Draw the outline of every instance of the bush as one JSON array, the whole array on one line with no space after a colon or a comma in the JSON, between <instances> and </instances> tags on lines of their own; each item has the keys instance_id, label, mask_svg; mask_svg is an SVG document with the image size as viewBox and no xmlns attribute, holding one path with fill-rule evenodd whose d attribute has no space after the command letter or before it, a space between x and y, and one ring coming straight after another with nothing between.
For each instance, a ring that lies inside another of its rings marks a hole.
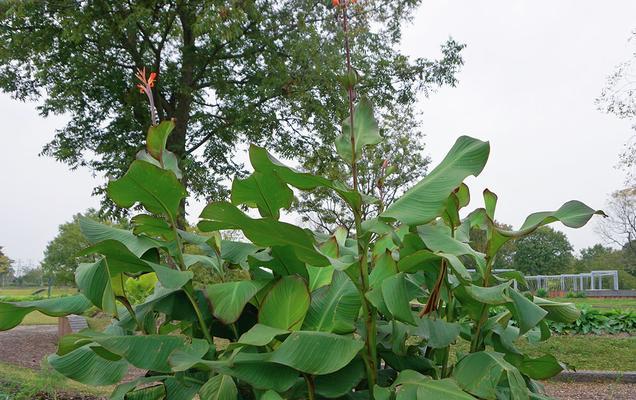
<instances>
[{"instance_id":1,"label":"bush","mask_svg":"<svg viewBox=\"0 0 636 400\"><path fill-rule=\"evenodd\" d=\"M575 291L570 291L566 293L566 297L569 298L586 298L587 296L586 292L581 291L573 292Z\"/></svg>"},{"instance_id":2,"label":"bush","mask_svg":"<svg viewBox=\"0 0 636 400\"><path fill-rule=\"evenodd\" d=\"M548 293L549 294L547 290L543 288L539 288L538 290L537 288L536 295L539 297L548 297Z\"/></svg>"}]
</instances>

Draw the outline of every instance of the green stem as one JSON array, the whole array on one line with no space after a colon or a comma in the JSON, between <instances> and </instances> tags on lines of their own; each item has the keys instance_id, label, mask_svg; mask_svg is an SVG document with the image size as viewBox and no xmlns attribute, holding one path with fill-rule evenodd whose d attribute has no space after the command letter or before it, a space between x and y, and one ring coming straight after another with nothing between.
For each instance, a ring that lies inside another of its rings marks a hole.
<instances>
[{"instance_id":1,"label":"green stem","mask_svg":"<svg viewBox=\"0 0 636 400\"><path fill-rule=\"evenodd\" d=\"M315 384L313 378L313 376L308 374L303 374L306 384L307 384L308 400L315 400L316 397L315 392Z\"/></svg>"},{"instance_id":2,"label":"green stem","mask_svg":"<svg viewBox=\"0 0 636 400\"><path fill-rule=\"evenodd\" d=\"M480 318L476 326L476 330L471 342L470 353L476 352L480 350L482 346L482 334L481 330L486 322L488 318L489 306L488 304L483 304L481 309L481 313ZM484 275L483 284L484 287L488 287L493 263L491 258L487 257L486 260L486 267Z\"/></svg>"},{"instance_id":3,"label":"green stem","mask_svg":"<svg viewBox=\"0 0 636 400\"><path fill-rule=\"evenodd\" d=\"M198 320L200 326L206 339L210 345L214 347L214 342L209 329L194 295L194 289L191 281L184 287L184 291L189 300L192 305ZM170 222L177 244L178 268L182 271L187 269L184 258L181 239L174 218L169 215Z\"/></svg>"}]
</instances>

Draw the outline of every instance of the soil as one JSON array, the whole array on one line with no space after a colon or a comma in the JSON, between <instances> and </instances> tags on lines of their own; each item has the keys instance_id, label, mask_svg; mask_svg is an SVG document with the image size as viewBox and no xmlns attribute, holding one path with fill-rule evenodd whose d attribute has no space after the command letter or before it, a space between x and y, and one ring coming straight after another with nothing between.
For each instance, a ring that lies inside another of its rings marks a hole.
<instances>
[{"instance_id":1,"label":"soil","mask_svg":"<svg viewBox=\"0 0 636 400\"><path fill-rule=\"evenodd\" d=\"M4 362L33 369L39 369L43 358L48 355L56 352L57 348L57 326L53 325L35 325L31 326L19 326L11 330L0 332L0 362Z\"/></svg>"},{"instance_id":2,"label":"soil","mask_svg":"<svg viewBox=\"0 0 636 400\"><path fill-rule=\"evenodd\" d=\"M557 399L564 400L636 400L636 384L605 383L559 382L551 382L544 382L547 394Z\"/></svg>"},{"instance_id":3,"label":"soil","mask_svg":"<svg viewBox=\"0 0 636 400\"><path fill-rule=\"evenodd\" d=\"M37 326L20 326L8 331L0 332L0 362L3 362L39 370L41 361L46 355L54 353L57 347L57 326L47 325ZM636 384L553 382L544 382L547 394L561 400L636 400ZM60 400L94 400L96 397L66 393L59 393L55 399ZM126 381L140 375L142 371L132 369ZM42 393L33 398L40 400L46 400L53 399L48 394Z\"/></svg>"}]
</instances>

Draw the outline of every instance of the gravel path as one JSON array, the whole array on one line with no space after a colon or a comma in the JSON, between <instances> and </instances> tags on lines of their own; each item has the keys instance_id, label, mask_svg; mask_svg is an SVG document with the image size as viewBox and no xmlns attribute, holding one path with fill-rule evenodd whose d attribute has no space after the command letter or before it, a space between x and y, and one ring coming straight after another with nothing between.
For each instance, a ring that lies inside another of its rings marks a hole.
<instances>
[{"instance_id":1,"label":"gravel path","mask_svg":"<svg viewBox=\"0 0 636 400\"><path fill-rule=\"evenodd\" d=\"M41 361L44 357L57 351L57 325L34 325L32 326L19 326L11 330L0 332L0 361L34 369L39 369Z\"/></svg>"},{"instance_id":2,"label":"gravel path","mask_svg":"<svg viewBox=\"0 0 636 400\"><path fill-rule=\"evenodd\" d=\"M547 394L561 400L636 400L636 384L600 383L588 383L544 382Z\"/></svg>"}]
</instances>

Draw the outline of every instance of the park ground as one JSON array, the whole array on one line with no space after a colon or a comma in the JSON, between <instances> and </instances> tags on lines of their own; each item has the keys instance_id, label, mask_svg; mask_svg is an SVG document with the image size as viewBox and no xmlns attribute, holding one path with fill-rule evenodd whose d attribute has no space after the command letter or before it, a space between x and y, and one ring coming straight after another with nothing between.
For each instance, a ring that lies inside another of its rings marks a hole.
<instances>
[{"instance_id":1,"label":"park ground","mask_svg":"<svg viewBox=\"0 0 636 400\"><path fill-rule=\"evenodd\" d=\"M55 352L57 340L57 319L35 312L27 316L19 328L6 332L0 332L0 395L10 393L12 400L33 399L56 399L61 400L98 399L108 395L112 388L94 388L75 383L61 376L46 365L45 356ZM576 370L636 371L636 337L625 334L617 335L555 335L547 342L532 344L522 341L517 344L533 356L539 356L547 352L554 354L560 360ZM619 400L636 399L636 384L610 383L581 383L549 381L544 383L549 394L559 399L569 400L588 399L608 399ZM619 309L636 311L636 299L619 299L578 298L556 300L575 302L577 306L602 309ZM20 289L0 289L0 299L4 296L28 298L34 292L34 288ZM109 323L108 319L98 315L88 317L89 327L100 330ZM76 292L74 288L57 288L52 291L53 296L67 295ZM37 295L47 295L45 291ZM462 350L462 342L457 349Z\"/></svg>"}]
</instances>

